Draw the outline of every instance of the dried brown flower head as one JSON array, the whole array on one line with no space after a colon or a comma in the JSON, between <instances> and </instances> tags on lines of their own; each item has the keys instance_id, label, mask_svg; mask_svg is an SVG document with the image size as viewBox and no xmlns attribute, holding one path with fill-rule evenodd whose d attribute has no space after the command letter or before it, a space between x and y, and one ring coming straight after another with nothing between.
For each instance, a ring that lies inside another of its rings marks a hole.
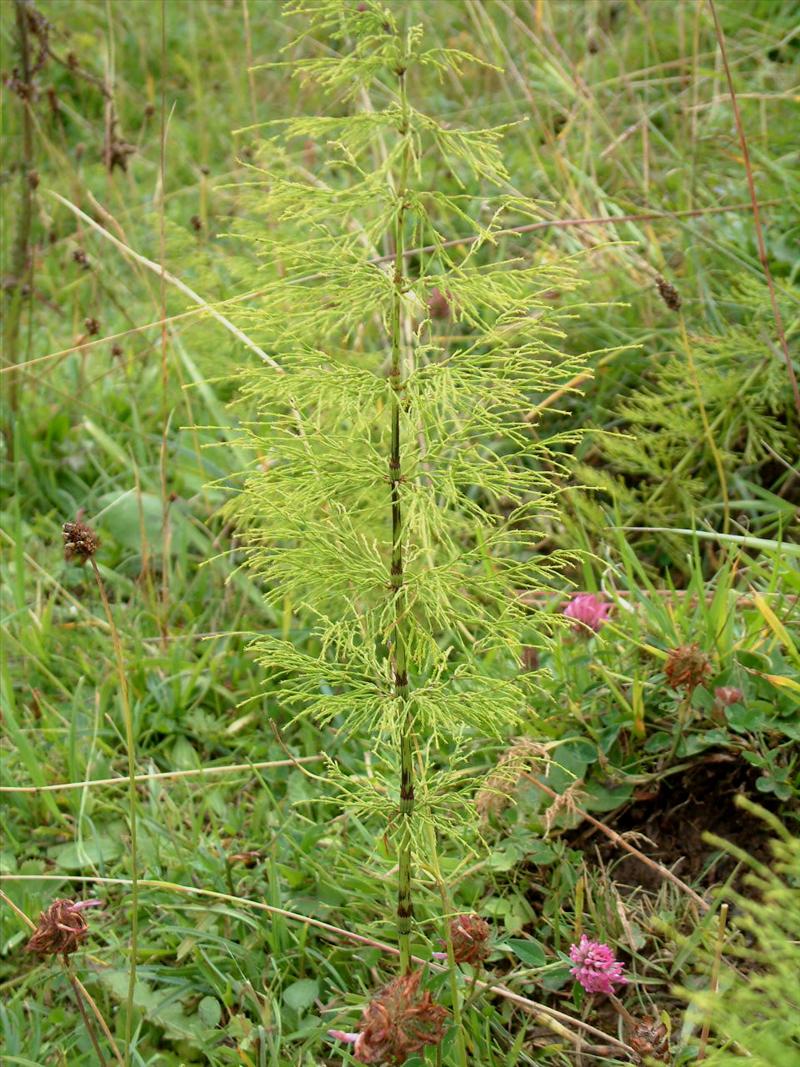
<instances>
[{"instance_id":1,"label":"dried brown flower head","mask_svg":"<svg viewBox=\"0 0 800 1067\"><path fill-rule=\"evenodd\" d=\"M632 1032L629 1038L630 1046L643 1058L668 1063L671 1059L668 1030L664 1024L650 1016L644 1016Z\"/></svg>"},{"instance_id":2,"label":"dried brown flower head","mask_svg":"<svg viewBox=\"0 0 800 1067\"><path fill-rule=\"evenodd\" d=\"M580 798L585 786L583 779L579 778L568 786L563 793L559 793L544 813L544 820L545 836L549 835L557 819L563 814L573 816L577 809Z\"/></svg>"},{"instance_id":3,"label":"dried brown flower head","mask_svg":"<svg viewBox=\"0 0 800 1067\"><path fill-rule=\"evenodd\" d=\"M468 963L474 966L483 962L489 955L491 951L491 926L477 914L472 913L459 916L453 919L450 924L450 933L456 963Z\"/></svg>"},{"instance_id":4,"label":"dried brown flower head","mask_svg":"<svg viewBox=\"0 0 800 1067\"><path fill-rule=\"evenodd\" d=\"M446 320L450 318L450 302L448 294L441 291L438 287L434 287L431 291L428 300L428 307L429 313L432 319L441 320Z\"/></svg>"},{"instance_id":5,"label":"dried brown flower head","mask_svg":"<svg viewBox=\"0 0 800 1067\"><path fill-rule=\"evenodd\" d=\"M64 551L66 561L74 560L82 564L95 555L101 543L95 531L88 525L80 521L63 523Z\"/></svg>"},{"instance_id":6,"label":"dried brown flower head","mask_svg":"<svg viewBox=\"0 0 800 1067\"><path fill-rule=\"evenodd\" d=\"M128 158L137 151L136 146L123 140L114 132L105 144L103 153L104 163L110 174L117 166L126 173L128 164Z\"/></svg>"},{"instance_id":7,"label":"dried brown flower head","mask_svg":"<svg viewBox=\"0 0 800 1067\"><path fill-rule=\"evenodd\" d=\"M668 308L673 311L678 311L681 306L681 297L676 288L662 277L658 275L655 280L659 293L663 301Z\"/></svg>"},{"instance_id":8,"label":"dried brown flower head","mask_svg":"<svg viewBox=\"0 0 800 1067\"><path fill-rule=\"evenodd\" d=\"M41 915L36 929L26 945L26 951L44 955L56 954L67 955L76 951L83 940L87 937L89 928L82 913L85 908L100 905L100 900L92 900L76 902L65 899L56 899Z\"/></svg>"},{"instance_id":9,"label":"dried brown flower head","mask_svg":"<svg viewBox=\"0 0 800 1067\"><path fill-rule=\"evenodd\" d=\"M697 644L686 645L670 650L665 670L666 680L670 687L676 690L682 689L690 694L696 687L704 682L712 673L711 664L706 654L701 650Z\"/></svg>"},{"instance_id":10,"label":"dried brown flower head","mask_svg":"<svg viewBox=\"0 0 800 1067\"><path fill-rule=\"evenodd\" d=\"M520 738L500 756L495 770L485 780L475 797L475 807L482 821L486 821L493 815L499 814L510 803L519 780L523 774L531 769L539 759L546 758L548 748L526 738Z\"/></svg>"},{"instance_id":11,"label":"dried brown flower head","mask_svg":"<svg viewBox=\"0 0 800 1067\"><path fill-rule=\"evenodd\" d=\"M84 324L87 334L91 336L96 336L100 330L100 326L98 320L95 318L90 316L85 319Z\"/></svg>"},{"instance_id":12,"label":"dried brown flower head","mask_svg":"<svg viewBox=\"0 0 800 1067\"><path fill-rule=\"evenodd\" d=\"M376 995L365 1010L361 1021L359 1034L354 1047L354 1057L359 1062L369 1064L386 1064L399 1067L412 1055L421 1051L428 1045L438 1045L443 1038L448 1014L445 1008L433 1002L430 992L418 992L422 971L417 971L395 979Z\"/></svg>"}]
</instances>

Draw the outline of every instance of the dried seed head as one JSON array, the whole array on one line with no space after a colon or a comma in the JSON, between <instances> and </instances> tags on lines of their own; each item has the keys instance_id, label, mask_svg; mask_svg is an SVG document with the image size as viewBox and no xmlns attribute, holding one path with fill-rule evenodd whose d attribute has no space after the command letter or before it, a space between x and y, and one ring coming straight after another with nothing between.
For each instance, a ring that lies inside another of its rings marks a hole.
<instances>
[{"instance_id":1,"label":"dried seed head","mask_svg":"<svg viewBox=\"0 0 800 1067\"><path fill-rule=\"evenodd\" d=\"M482 821L486 821L493 815L499 814L510 803L520 777L534 766L537 760L547 757L547 747L525 738L520 738L502 754L493 773L489 775L475 797L475 807Z\"/></svg>"},{"instance_id":2,"label":"dried seed head","mask_svg":"<svg viewBox=\"0 0 800 1067\"><path fill-rule=\"evenodd\" d=\"M95 555L101 543L95 531L85 523L77 521L63 524L64 552L66 561L74 560L81 564L85 563L90 558Z\"/></svg>"},{"instance_id":3,"label":"dried seed head","mask_svg":"<svg viewBox=\"0 0 800 1067\"><path fill-rule=\"evenodd\" d=\"M127 171L128 160L129 156L133 155L137 150L135 145L129 143L114 135L108 141L104 149L104 159L105 165L109 173L113 173L113 170L118 167L125 172Z\"/></svg>"},{"instance_id":4,"label":"dried seed head","mask_svg":"<svg viewBox=\"0 0 800 1067\"><path fill-rule=\"evenodd\" d=\"M544 822L545 836L549 835L557 819L564 813L572 817L578 806L584 786L583 780L578 778L556 797L546 810L544 814Z\"/></svg>"},{"instance_id":5,"label":"dried seed head","mask_svg":"<svg viewBox=\"0 0 800 1067\"><path fill-rule=\"evenodd\" d=\"M43 955L59 954L66 955L74 953L87 936L89 928L82 913L85 908L101 905L101 901L95 899L86 901L75 902L65 899L56 899L40 916L37 928L25 946L27 951Z\"/></svg>"},{"instance_id":6,"label":"dried seed head","mask_svg":"<svg viewBox=\"0 0 800 1067\"><path fill-rule=\"evenodd\" d=\"M91 336L96 336L100 330L100 325L97 319L90 316L85 319L84 324L87 334Z\"/></svg>"},{"instance_id":7,"label":"dried seed head","mask_svg":"<svg viewBox=\"0 0 800 1067\"><path fill-rule=\"evenodd\" d=\"M688 695L699 685L703 683L712 673L711 663L706 655L697 644L681 646L670 651L665 669L665 674L668 685L675 690L684 689Z\"/></svg>"},{"instance_id":8,"label":"dried seed head","mask_svg":"<svg viewBox=\"0 0 800 1067\"><path fill-rule=\"evenodd\" d=\"M412 1055L421 1051L428 1045L438 1045L443 1038L448 1014L445 1008L434 1003L429 992L420 993L419 988L422 972L418 971L395 979L376 995L364 1011L360 1026L360 1031L354 1045L354 1057L359 1062L369 1064L386 1064L399 1067Z\"/></svg>"},{"instance_id":9,"label":"dried seed head","mask_svg":"<svg viewBox=\"0 0 800 1067\"><path fill-rule=\"evenodd\" d=\"M629 1044L641 1057L666 1063L671 1062L668 1030L664 1024L650 1016L644 1016L633 1030L629 1038Z\"/></svg>"},{"instance_id":10,"label":"dried seed head","mask_svg":"<svg viewBox=\"0 0 800 1067\"><path fill-rule=\"evenodd\" d=\"M676 288L662 277L658 275L655 280L660 296L667 307L671 310L677 312L681 306L681 297Z\"/></svg>"},{"instance_id":11,"label":"dried seed head","mask_svg":"<svg viewBox=\"0 0 800 1067\"><path fill-rule=\"evenodd\" d=\"M438 287L434 287L431 291L428 300L428 310L432 319L441 320L446 320L450 318L450 300L448 294L441 291Z\"/></svg>"},{"instance_id":12,"label":"dried seed head","mask_svg":"<svg viewBox=\"0 0 800 1067\"><path fill-rule=\"evenodd\" d=\"M474 966L483 962L489 955L491 951L491 926L477 914L472 913L459 916L452 920L450 924L450 933L456 963L468 963Z\"/></svg>"}]
</instances>

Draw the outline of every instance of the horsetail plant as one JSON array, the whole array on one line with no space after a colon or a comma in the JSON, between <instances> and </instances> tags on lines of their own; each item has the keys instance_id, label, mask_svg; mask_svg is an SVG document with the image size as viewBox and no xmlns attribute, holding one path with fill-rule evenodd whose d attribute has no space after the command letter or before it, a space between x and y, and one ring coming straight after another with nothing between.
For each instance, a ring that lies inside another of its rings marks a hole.
<instances>
[{"instance_id":1,"label":"horsetail plant","mask_svg":"<svg viewBox=\"0 0 800 1067\"><path fill-rule=\"evenodd\" d=\"M285 636L261 636L254 647L287 712L370 742L372 771L364 781L330 767L329 780L356 813L385 821L397 863L396 927L402 976L412 973L412 892L418 865L437 871L436 839L465 840L477 777L466 769L479 738L503 738L528 707L536 675L519 667L533 632L564 620L538 613L521 602L519 591L549 585L572 556L563 552L539 553L542 526L557 518L558 447L576 437L573 429L541 441L527 416L534 402L584 370L583 360L559 352L566 312L553 304L553 290L565 298L578 287L572 264L542 265L500 256L501 228L537 213L533 203L512 189L501 152L502 128L465 130L422 113L414 105L429 77L458 78L465 62L484 62L452 48L425 47L420 26L400 27L410 7L331 0L299 0L285 9L304 23L287 65L294 77L317 82L333 98L332 115L277 120L253 163L254 208L239 230L264 260L258 299L236 313L282 367L253 366L239 375L244 437L258 457L228 509L246 538L250 565L270 597L311 619L312 641L302 649ZM327 143L327 167L291 148ZM439 189L444 172L460 191L452 195Z\"/></svg>"}]
</instances>

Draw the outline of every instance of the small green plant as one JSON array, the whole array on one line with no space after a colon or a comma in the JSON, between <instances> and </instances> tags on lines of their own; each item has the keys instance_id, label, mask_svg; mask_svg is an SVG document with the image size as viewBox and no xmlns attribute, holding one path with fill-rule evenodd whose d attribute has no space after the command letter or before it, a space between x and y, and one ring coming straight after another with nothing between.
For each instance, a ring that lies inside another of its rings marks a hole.
<instances>
[{"instance_id":1,"label":"small green plant","mask_svg":"<svg viewBox=\"0 0 800 1067\"><path fill-rule=\"evenodd\" d=\"M563 316L541 298L555 287L568 294L578 285L571 263L543 267L491 261L499 226L535 214L535 204L509 191L500 144L504 128L471 130L454 127L416 109L414 89L432 74L456 79L472 57L448 48L425 48L420 27L401 28L393 12L374 1L346 6L335 0L302 0L288 9L307 24L300 38L330 40L322 56L288 62L292 76L321 85L335 101L331 116L283 120L253 166L261 225L244 233L260 250L268 276L247 326L281 366L250 368L241 374L241 397L252 414L245 431L258 458L229 510L247 536L250 564L271 599L313 621L311 651L279 636L261 637L253 646L262 666L279 684L284 711L367 741L373 753L371 778L365 782L330 772L350 810L386 820L397 862L396 924L402 974L412 970L413 880L418 864L436 872L436 834L465 840L475 782L465 762L478 737L503 735L527 707L533 675L519 668L528 635L549 620L520 602L519 591L549 585L571 554L537 551L543 517L556 513L555 485L543 462L559 468L552 436L545 447L526 418L533 394L556 389L583 365L559 352ZM300 172L290 148L309 139L328 144L326 178ZM436 178L446 168L463 191L444 195ZM452 248L451 233L461 234L464 243Z\"/></svg>"},{"instance_id":2,"label":"small green plant","mask_svg":"<svg viewBox=\"0 0 800 1067\"><path fill-rule=\"evenodd\" d=\"M759 527L773 536L792 520L792 510L782 501L792 477L791 462L796 453L798 415L786 379L786 367L766 339L772 322L767 287L762 281L745 276L726 277L723 293L731 308L726 322L686 319L679 305L670 311L679 313L675 350L652 363L632 394L623 394L614 407L621 434L604 436L600 442L604 462L599 468L581 467L580 474L588 483L613 495L626 523L683 526L702 521L727 532L732 518L741 526ZM742 513L742 503L750 494L765 501L765 507ZM788 283L784 295L787 305L792 294Z\"/></svg>"},{"instance_id":3,"label":"small green plant","mask_svg":"<svg viewBox=\"0 0 800 1067\"><path fill-rule=\"evenodd\" d=\"M712 1048L703 1061L715 1067L732 1067L743 1063L756 1067L774 1067L796 1063L800 1054L800 1000L796 992L800 959L800 841L771 813L740 797L740 805L752 814L760 816L777 836L771 841L772 865L761 864L744 851L720 840L715 841L748 869L745 893L731 894L735 918L722 955L722 970L718 977L718 989L691 994L691 999L709 1023L713 1037ZM715 967L707 960L713 975Z\"/></svg>"}]
</instances>

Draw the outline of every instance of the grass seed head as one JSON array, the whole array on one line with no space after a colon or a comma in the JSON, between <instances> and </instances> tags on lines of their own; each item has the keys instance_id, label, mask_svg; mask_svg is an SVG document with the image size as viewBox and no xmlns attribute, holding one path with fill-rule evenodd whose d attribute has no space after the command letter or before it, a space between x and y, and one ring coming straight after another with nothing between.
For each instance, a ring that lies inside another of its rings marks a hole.
<instances>
[{"instance_id":1,"label":"grass seed head","mask_svg":"<svg viewBox=\"0 0 800 1067\"><path fill-rule=\"evenodd\" d=\"M95 531L88 525L79 521L74 522L68 522L63 525L64 551L65 558L68 562L73 560L82 564L95 555L99 548L101 543Z\"/></svg>"},{"instance_id":2,"label":"grass seed head","mask_svg":"<svg viewBox=\"0 0 800 1067\"><path fill-rule=\"evenodd\" d=\"M682 301L678 290L671 284L659 275L656 279L656 285L663 301L667 308L676 312L680 309Z\"/></svg>"}]
</instances>

